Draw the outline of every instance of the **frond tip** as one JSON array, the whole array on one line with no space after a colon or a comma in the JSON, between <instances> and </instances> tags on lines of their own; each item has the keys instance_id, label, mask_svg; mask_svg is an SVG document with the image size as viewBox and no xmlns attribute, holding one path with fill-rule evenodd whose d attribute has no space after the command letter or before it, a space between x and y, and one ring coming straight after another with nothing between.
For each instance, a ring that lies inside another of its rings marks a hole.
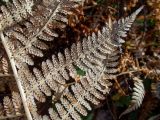
<instances>
[{"instance_id":1,"label":"frond tip","mask_svg":"<svg viewBox=\"0 0 160 120\"><path fill-rule=\"evenodd\" d=\"M121 114L119 118L120 118L124 115L135 110L139 107L141 106L145 93L144 84L143 86L143 81L140 79L136 77L133 78L134 82L134 88L133 89L134 91L132 95L132 98L130 106L127 108L129 109L127 109Z\"/></svg>"},{"instance_id":2,"label":"frond tip","mask_svg":"<svg viewBox=\"0 0 160 120\"><path fill-rule=\"evenodd\" d=\"M126 42L120 37L125 37L127 36L126 32L130 30L131 26L133 23L137 15L140 13L144 6L142 6L133 13L129 16L125 18L121 18L120 20L116 21L115 20L112 26L112 38L118 45L122 45L120 44Z\"/></svg>"}]
</instances>

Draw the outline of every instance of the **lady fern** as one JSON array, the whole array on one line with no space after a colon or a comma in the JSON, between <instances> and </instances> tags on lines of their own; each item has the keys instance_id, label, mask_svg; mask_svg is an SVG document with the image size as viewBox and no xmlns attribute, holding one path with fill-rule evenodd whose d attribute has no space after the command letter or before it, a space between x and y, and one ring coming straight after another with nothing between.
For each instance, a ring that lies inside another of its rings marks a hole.
<instances>
[{"instance_id":1,"label":"lady fern","mask_svg":"<svg viewBox=\"0 0 160 120\"><path fill-rule=\"evenodd\" d=\"M47 59L47 60L42 62L41 69L35 68L31 71L29 69L25 64L23 68L18 70L19 75L29 102L28 104L35 106L36 102L34 98L41 102L46 102L46 96L52 96L53 100L52 103L56 106L56 111L49 107L50 118L53 119L55 117L62 120L66 119L71 120L69 119L81 120L80 115L86 116L88 110L91 110L91 103L97 105L101 100L105 99L105 94L109 93L111 84L109 81L118 71L117 67L119 63L119 56L121 52L119 48L121 43L121 42L112 37L118 35L124 37L125 31L128 31L136 16L140 11L143 8L141 7L134 13L130 17L126 18L126 22L117 22L117 26L123 26L121 32L119 31L115 32L115 27L114 29L110 29L107 24L102 29L102 30L97 33L92 33L92 35L85 38L82 41L72 45L70 49L66 48L63 53L60 52L56 55L52 55L52 60ZM70 81L70 77L76 79L77 74L76 69L77 67L84 71L85 71L85 75L80 77L79 81ZM43 116L37 116L37 108L35 108L31 110L33 115L35 119L39 119L37 117L43 118ZM60 91L61 94L58 101L54 99L57 97L56 93ZM124 33L119 35L119 32ZM116 23L114 21L113 27ZM53 112L56 115L52 115Z\"/></svg>"}]
</instances>

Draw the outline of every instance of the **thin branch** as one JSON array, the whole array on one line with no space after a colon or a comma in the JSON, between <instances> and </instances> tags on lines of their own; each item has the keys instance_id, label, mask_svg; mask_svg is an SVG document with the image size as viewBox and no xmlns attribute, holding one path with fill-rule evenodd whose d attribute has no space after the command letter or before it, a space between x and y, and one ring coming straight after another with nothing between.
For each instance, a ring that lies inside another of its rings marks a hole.
<instances>
[{"instance_id":1,"label":"thin branch","mask_svg":"<svg viewBox=\"0 0 160 120\"><path fill-rule=\"evenodd\" d=\"M1 31L0 35L2 42L3 45L5 49L9 59L13 72L14 76L15 77L18 88L19 89L22 100L26 115L28 119L28 120L32 120L32 117L28 107L27 104L26 95L25 97L24 89L23 89L20 81L18 75L15 63L11 53L7 45L6 40L2 32Z\"/></svg>"}]
</instances>

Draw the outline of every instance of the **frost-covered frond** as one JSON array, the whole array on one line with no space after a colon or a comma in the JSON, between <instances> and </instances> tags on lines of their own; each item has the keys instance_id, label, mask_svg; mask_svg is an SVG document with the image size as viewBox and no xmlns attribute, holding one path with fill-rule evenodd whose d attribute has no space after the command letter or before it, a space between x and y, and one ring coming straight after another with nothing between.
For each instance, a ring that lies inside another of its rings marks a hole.
<instances>
[{"instance_id":1,"label":"frost-covered frond","mask_svg":"<svg viewBox=\"0 0 160 120\"><path fill-rule=\"evenodd\" d=\"M145 6L142 6L133 13L129 16L125 18L123 18L119 20L114 22L112 26L112 38L115 42L117 45L122 45L120 44L125 42L122 38L122 37L126 37L127 33L126 35L127 31L129 31L131 27L131 26L133 23L136 17L143 8Z\"/></svg>"},{"instance_id":2,"label":"frost-covered frond","mask_svg":"<svg viewBox=\"0 0 160 120\"><path fill-rule=\"evenodd\" d=\"M7 28L10 27L15 24L24 20L29 17L32 13L32 8L34 4L33 0L13 0L11 4L11 2L7 2L6 5L1 6L0 9L1 10L0 17L0 31L2 31Z\"/></svg>"},{"instance_id":3,"label":"frost-covered frond","mask_svg":"<svg viewBox=\"0 0 160 120\"><path fill-rule=\"evenodd\" d=\"M41 102L45 102L46 98L45 96L51 96L57 98L56 93L61 91L62 95L60 97L60 103L55 104L60 118L63 119L68 118L72 118L76 120L80 119L80 115L86 116L88 110L91 110L91 103L98 105L99 101L105 99L104 95L110 91L109 86L112 84L107 80L111 78L108 75L113 74L117 72L118 61L119 51L118 47L113 45L109 35L109 30L106 25L101 32L99 31L97 35L94 33L86 39L86 38L81 42L72 45L70 51L67 47L63 54L59 52L57 56L55 55L52 56L52 60L47 60L42 63L41 71L37 68L33 68L32 73L27 66L23 68L19 69L18 73L20 77L21 81L26 93L26 95L31 96L33 95L35 99ZM80 78L80 83L72 82L71 83L70 78L76 79L77 73L77 67L86 72L86 75ZM104 79L105 74L109 77ZM67 86L67 84L71 84L71 87ZM72 107L66 106L72 104ZM36 118L37 117L34 112L33 114ZM53 98L53 104L55 101ZM114 52L114 54L110 53ZM108 68L108 73L107 71Z\"/></svg>"},{"instance_id":4,"label":"frost-covered frond","mask_svg":"<svg viewBox=\"0 0 160 120\"><path fill-rule=\"evenodd\" d=\"M26 64L17 71L19 75L24 89L28 100L30 101L29 104L32 114L36 118L41 118L43 117L38 115L35 103L34 98L40 102L44 102L48 99L45 98L52 95L52 102L55 106L56 110L49 108L49 114L51 119L55 118L64 120L69 119L80 120L80 116L86 116L88 110L91 110L91 104L95 104L95 105L99 104L100 100L104 100L107 93L109 93L111 84L108 79L112 79L118 71L117 67L119 63L119 57L121 52L118 45L115 42L113 38L112 39L113 34L119 34L117 33L111 33L114 31L111 31L107 24L102 29L102 30L92 34L81 41L73 44L70 49L66 48L63 53L59 52L57 55L52 55L52 60L48 59L41 64L41 69L37 68L29 69ZM78 75L77 68L85 72L85 75ZM31 105L35 106L33 110ZM79 77L77 80L77 75Z\"/></svg>"},{"instance_id":5,"label":"frost-covered frond","mask_svg":"<svg viewBox=\"0 0 160 120\"><path fill-rule=\"evenodd\" d=\"M133 78L134 82L134 86L133 91L134 91L132 95L132 98L130 106L129 105L128 109L125 110L120 116L120 117L126 114L135 110L139 107L141 106L145 93L144 84L143 86L143 81L140 79L136 77Z\"/></svg>"},{"instance_id":6,"label":"frost-covered frond","mask_svg":"<svg viewBox=\"0 0 160 120\"><path fill-rule=\"evenodd\" d=\"M71 50L70 51L67 47L65 50L63 55L60 51L57 56L55 55L52 56L52 60L49 60L49 59L44 62L42 62L42 70L36 69L38 68L33 68L33 72L32 74L26 66L24 69L19 69L21 78L23 81L27 81L30 87L28 88L32 88L35 94L33 95L39 100L43 100L38 98L44 98L43 95L50 96L51 94L50 90L52 90L55 92L57 92L59 86L64 86L71 77L75 79L77 75L76 71L77 67L86 72L86 77L90 79L94 78L94 76L98 73L100 74L101 70L105 64L107 68L108 66L108 74L117 72L116 66L117 68L118 63L115 62L117 61L113 61L113 65L111 65L110 58L112 61L111 53L117 51L118 48L112 45L109 34L109 30L107 26L103 28L102 32L99 31L97 35L94 33L86 39L83 40L82 43L80 42L71 46ZM92 79L89 84L93 84ZM109 63L107 65L105 62L105 61ZM117 54L116 53L114 57L116 57Z\"/></svg>"},{"instance_id":7,"label":"frost-covered frond","mask_svg":"<svg viewBox=\"0 0 160 120\"><path fill-rule=\"evenodd\" d=\"M17 66L23 62L24 62L30 65L33 65L34 63L30 55L32 55L42 57L43 55L42 50L46 50L48 47L45 42L52 41L53 41L55 37L59 37L56 31L55 30L56 28L60 29L64 29L66 26L68 22L68 15L70 15L74 13L79 14L79 11L76 10L80 3L79 2L75 2L71 0L51 0L48 2L44 0L39 0L39 2L34 6L33 11L33 16L28 18L27 20L5 31L5 39L6 39L11 52L13 56L13 57L17 63Z\"/></svg>"},{"instance_id":8,"label":"frost-covered frond","mask_svg":"<svg viewBox=\"0 0 160 120\"><path fill-rule=\"evenodd\" d=\"M12 94L12 99L7 96L6 95L3 99L3 104L0 103L0 118L2 119L13 118L13 119L20 116L23 116L24 113L22 103L21 98L19 94L20 93L14 92Z\"/></svg>"}]
</instances>

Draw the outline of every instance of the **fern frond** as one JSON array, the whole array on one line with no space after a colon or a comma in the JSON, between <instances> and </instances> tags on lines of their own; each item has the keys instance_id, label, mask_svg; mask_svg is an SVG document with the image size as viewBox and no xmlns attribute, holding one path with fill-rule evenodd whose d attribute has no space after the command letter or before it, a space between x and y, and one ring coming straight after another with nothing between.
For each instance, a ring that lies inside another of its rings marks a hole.
<instances>
[{"instance_id":1,"label":"fern frond","mask_svg":"<svg viewBox=\"0 0 160 120\"><path fill-rule=\"evenodd\" d=\"M141 106L145 93L144 84L143 86L143 81L140 79L136 77L133 78L134 82L134 86L133 90L134 90L132 97L131 103L129 107L127 107L129 108L125 110L120 116L120 117L126 114L135 110L139 107Z\"/></svg>"},{"instance_id":2,"label":"fern frond","mask_svg":"<svg viewBox=\"0 0 160 120\"><path fill-rule=\"evenodd\" d=\"M55 30L55 28L60 28L64 29L68 22L68 18L67 20L68 15L72 14L74 13L73 9L75 9L79 6L79 2L75 2L71 0L51 0L50 3L45 2L45 1L36 5L33 10L33 16L29 18L25 21L9 29L10 30L5 31L5 39L7 40L8 46L9 47L14 59L17 63L17 67L18 67L22 66L20 64L24 62L30 65L33 65L34 63L30 55L41 57L43 56L42 50L44 50L48 49L48 47L44 41L53 41L55 37L59 37Z\"/></svg>"},{"instance_id":3,"label":"fern frond","mask_svg":"<svg viewBox=\"0 0 160 120\"><path fill-rule=\"evenodd\" d=\"M55 93L57 89L57 88L56 84L65 85L67 80L69 80L70 74L73 74L74 78L77 75L76 70L76 66L77 66L81 69L86 71L88 73L88 77L94 77L95 73L100 71L101 70L101 66L103 66L103 60L107 58L106 57L108 53L104 53L97 48L103 47L106 48L104 47L110 48L110 51L115 49L115 47L104 44L104 42L109 43L109 34L107 28L106 26L103 31L102 30L103 34L99 32L97 37L93 32L92 36L88 36L88 42L87 44L85 38L82 43L77 43L77 47L74 43L71 47L71 50L66 49L64 55L62 53L58 53L58 55L57 56L53 55L52 57L52 61L50 60L45 60L47 61L42 63L42 72L36 68L33 69L33 74L26 68L18 71L24 72L19 76L23 75L21 78L22 80L25 79L29 82L30 86L33 90L37 90L35 92L35 94L42 96L44 94L40 93L40 89L47 95L45 92L49 88L44 84L48 84ZM108 34L108 38L105 42L105 38L103 38L106 34ZM91 60L87 58L88 56L92 57L94 61L89 61ZM37 85L37 81L41 79L39 78L43 78L42 79ZM99 60L99 64L96 63L97 60ZM103 49L108 52L108 49ZM42 80L46 82L42 83ZM114 72L114 68L113 67L111 70L113 69ZM44 87L46 88L42 88L42 86ZM98 43L99 41L99 44L95 44ZM101 58L98 57L102 56L101 57Z\"/></svg>"},{"instance_id":4,"label":"fern frond","mask_svg":"<svg viewBox=\"0 0 160 120\"><path fill-rule=\"evenodd\" d=\"M46 96L58 97L56 95L60 90L60 98L56 102L53 100L56 110L49 109L49 113L51 118L56 117L63 120L72 119L79 120L81 115L86 116L88 110L91 110L91 104L99 105L100 101L105 99L105 95L109 93L111 84L109 81L110 77L115 75L118 71L117 67L119 63L118 61L120 53L119 46L122 43L117 44L112 36L119 34L119 31L112 32L114 31L109 28L107 24L102 29L96 33L93 33L89 36L83 39L82 41L72 45L70 49L66 48L63 53L59 52L57 55L53 55L52 60L46 59L48 60L42 62L41 69L37 68L30 69L25 63L32 65L34 64L32 58L28 55L30 54L41 57L43 56L42 50L48 47L40 40L50 41L57 37L57 33L54 31L54 27L55 23L59 23L60 27L63 28L67 22L66 16L73 13L71 9L76 8L78 4L75 2L67 0L52 0L52 4L44 3L40 4L34 8L35 16L31 17L26 21L14 27L5 31L5 39L2 41L6 40L11 53L12 53L14 61L19 69L18 71L19 79L20 79L27 98L27 104L32 114L33 118L37 119L48 119L48 117L38 115L37 110L35 99L39 102L46 102ZM77 74L77 67L82 70L86 73L84 76L80 76L80 79L76 81ZM72 77L75 81L69 79ZM133 19L134 18L128 18L128 20ZM55 113L55 116L50 114ZM133 22L129 22L129 25ZM121 31L127 31L125 29ZM128 28L131 26L127 26Z\"/></svg>"},{"instance_id":5,"label":"fern frond","mask_svg":"<svg viewBox=\"0 0 160 120\"><path fill-rule=\"evenodd\" d=\"M122 45L120 44L125 42L122 38L122 37L126 37L128 35L126 34L128 30L129 31L131 26L133 23L136 17L143 8L145 6L142 6L138 9L128 17L120 19L120 20L114 22L112 26L112 40L114 40L117 45Z\"/></svg>"},{"instance_id":6,"label":"fern frond","mask_svg":"<svg viewBox=\"0 0 160 120\"><path fill-rule=\"evenodd\" d=\"M47 60L42 62L41 69L35 68L34 67L32 71L28 69L27 64L25 68L24 65L18 71L19 75L27 97L30 101L30 107L33 103L34 109L30 108L33 116L35 117L39 117L37 111L35 103L34 98L41 102L45 102L46 99L45 96L51 96L51 94L53 98L58 97L56 95L57 92L61 93L59 98L57 103L53 99L53 103L56 108L55 112L51 107L49 110L50 118L54 119L55 116L57 119L68 120L72 119L79 120L81 115L86 116L88 110L91 110L91 103L96 105L100 103L100 100L105 100L105 94L109 93L111 84L108 80L118 72L117 65L118 67L119 62L118 62L121 51L119 49L119 45L117 45L112 37L114 34L118 34L118 30L117 33L112 33L111 29L110 29L107 24L98 33L94 33L86 38L85 37L82 41L72 45L70 49L66 48L63 53L60 52L56 55L52 55L52 60L47 59ZM75 81L71 82L70 78L76 79L77 73L77 67L82 70L86 73L85 75L80 77L79 81ZM138 80L135 85L137 88L140 83ZM135 93L137 93L137 89L135 88Z\"/></svg>"},{"instance_id":7,"label":"fern frond","mask_svg":"<svg viewBox=\"0 0 160 120\"><path fill-rule=\"evenodd\" d=\"M2 13L0 15L0 31L2 31L7 28L13 26L15 24L24 20L29 16L32 15L32 8L34 4L33 0L13 0L13 3L9 2L5 3L7 4L0 7Z\"/></svg>"}]
</instances>

